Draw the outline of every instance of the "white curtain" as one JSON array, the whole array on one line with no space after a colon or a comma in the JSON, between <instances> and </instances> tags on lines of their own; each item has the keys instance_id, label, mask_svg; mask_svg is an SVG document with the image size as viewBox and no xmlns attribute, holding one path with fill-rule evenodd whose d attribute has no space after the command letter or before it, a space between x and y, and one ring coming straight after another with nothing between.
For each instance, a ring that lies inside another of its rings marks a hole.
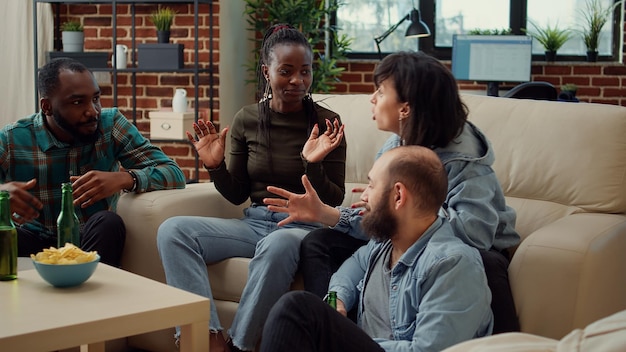
<instances>
[{"instance_id":1,"label":"white curtain","mask_svg":"<svg viewBox=\"0 0 626 352\"><path fill-rule=\"evenodd\" d=\"M29 0L1 0L0 5L0 13L4 19L0 23L0 47L2 51L0 55L0 76L3 80L0 84L0 127L38 111L35 105L35 84L34 61L33 28L33 2ZM53 16L50 4L38 3L38 68L45 63L45 53L53 49Z\"/></svg>"}]
</instances>

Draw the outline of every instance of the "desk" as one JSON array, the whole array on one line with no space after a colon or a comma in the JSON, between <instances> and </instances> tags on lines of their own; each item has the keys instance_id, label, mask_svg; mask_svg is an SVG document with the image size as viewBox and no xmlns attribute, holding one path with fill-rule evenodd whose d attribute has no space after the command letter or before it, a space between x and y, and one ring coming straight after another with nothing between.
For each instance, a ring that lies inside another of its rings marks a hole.
<instances>
[{"instance_id":1,"label":"desk","mask_svg":"<svg viewBox=\"0 0 626 352\"><path fill-rule=\"evenodd\" d=\"M18 258L18 280L0 282L0 351L23 352L50 351L81 346L81 352L89 351L104 352L104 341L163 329L174 326L181 326L181 352L208 351L208 341L209 299L100 263L92 277L80 286L71 288L55 288L44 281L33 268L29 258Z\"/></svg>"}]
</instances>

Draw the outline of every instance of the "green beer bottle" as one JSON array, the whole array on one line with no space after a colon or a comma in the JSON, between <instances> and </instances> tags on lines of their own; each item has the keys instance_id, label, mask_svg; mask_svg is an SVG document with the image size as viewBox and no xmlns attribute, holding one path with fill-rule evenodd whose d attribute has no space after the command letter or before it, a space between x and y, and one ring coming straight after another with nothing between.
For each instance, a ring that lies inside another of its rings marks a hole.
<instances>
[{"instance_id":1,"label":"green beer bottle","mask_svg":"<svg viewBox=\"0 0 626 352\"><path fill-rule=\"evenodd\" d=\"M69 242L78 247L80 247L80 223L74 208L73 201L72 184L68 182L62 184L62 205L60 213L57 220L57 245L59 249Z\"/></svg>"},{"instance_id":2,"label":"green beer bottle","mask_svg":"<svg viewBox=\"0 0 626 352\"><path fill-rule=\"evenodd\" d=\"M5 281L17 279L17 231L11 219L9 193L8 191L0 191L0 281Z\"/></svg>"},{"instance_id":3,"label":"green beer bottle","mask_svg":"<svg viewBox=\"0 0 626 352\"><path fill-rule=\"evenodd\" d=\"M327 295L325 297L325 302L331 306L332 308L336 309L337 307L336 300L337 302L337 295L336 291L329 291Z\"/></svg>"}]
</instances>

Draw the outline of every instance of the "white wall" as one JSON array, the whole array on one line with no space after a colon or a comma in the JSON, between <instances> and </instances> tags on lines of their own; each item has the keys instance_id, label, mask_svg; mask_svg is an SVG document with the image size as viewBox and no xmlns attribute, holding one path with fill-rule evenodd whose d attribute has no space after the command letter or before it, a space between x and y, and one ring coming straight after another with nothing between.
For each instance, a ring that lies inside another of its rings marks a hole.
<instances>
[{"instance_id":1,"label":"white wall","mask_svg":"<svg viewBox=\"0 0 626 352\"><path fill-rule=\"evenodd\" d=\"M219 51L220 55L219 62L219 104L220 108L219 115L220 125L223 127L231 125L235 114L241 107L254 102L254 87L245 83L249 75L244 66L247 62L253 47L253 42L249 39L250 33L246 29L248 25L244 16L245 2L241 0L220 1L220 28Z\"/></svg>"}]
</instances>

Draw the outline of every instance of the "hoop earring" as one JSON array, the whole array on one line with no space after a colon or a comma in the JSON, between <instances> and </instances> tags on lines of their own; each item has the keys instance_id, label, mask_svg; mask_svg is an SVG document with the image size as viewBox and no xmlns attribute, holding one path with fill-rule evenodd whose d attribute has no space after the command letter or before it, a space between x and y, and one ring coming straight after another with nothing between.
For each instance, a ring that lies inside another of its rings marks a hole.
<instances>
[{"instance_id":1,"label":"hoop earring","mask_svg":"<svg viewBox=\"0 0 626 352\"><path fill-rule=\"evenodd\" d=\"M269 84L266 84L264 92L262 99L259 100L259 103L263 103L264 102L272 99L272 93L271 88Z\"/></svg>"},{"instance_id":2,"label":"hoop earring","mask_svg":"<svg viewBox=\"0 0 626 352\"><path fill-rule=\"evenodd\" d=\"M402 146L406 145L406 142L403 135L403 121L407 118L405 117L403 118L399 118L399 135L401 140L400 141L400 145Z\"/></svg>"}]
</instances>

